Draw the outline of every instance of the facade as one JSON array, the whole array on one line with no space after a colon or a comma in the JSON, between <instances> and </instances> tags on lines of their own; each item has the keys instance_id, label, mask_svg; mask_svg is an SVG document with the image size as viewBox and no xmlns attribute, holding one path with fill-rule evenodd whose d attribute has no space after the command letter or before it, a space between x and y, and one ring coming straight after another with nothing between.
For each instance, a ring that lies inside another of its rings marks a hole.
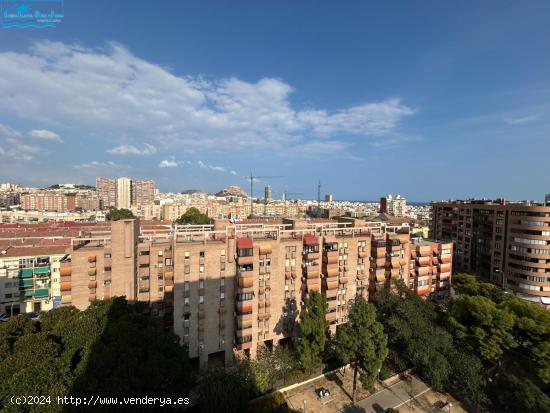
<instances>
[{"instance_id":1,"label":"facade","mask_svg":"<svg viewBox=\"0 0 550 413\"><path fill-rule=\"evenodd\" d=\"M155 184L153 180L131 180L131 205L144 205L149 204L154 202L155 196Z\"/></svg>"},{"instance_id":2,"label":"facade","mask_svg":"<svg viewBox=\"0 0 550 413\"><path fill-rule=\"evenodd\" d=\"M273 198L272 193L272 188L270 185L266 185L264 189L264 198L265 202L271 202Z\"/></svg>"},{"instance_id":3,"label":"facade","mask_svg":"<svg viewBox=\"0 0 550 413\"><path fill-rule=\"evenodd\" d=\"M545 197L545 204L548 206L550 206L550 194L546 194Z\"/></svg>"},{"instance_id":4,"label":"facade","mask_svg":"<svg viewBox=\"0 0 550 413\"><path fill-rule=\"evenodd\" d=\"M125 177L115 179L99 178L96 178L96 189L101 209L107 209L112 207L129 209L132 206L139 206L153 203L155 198L155 185L153 180L135 180Z\"/></svg>"},{"instance_id":5,"label":"facade","mask_svg":"<svg viewBox=\"0 0 550 413\"><path fill-rule=\"evenodd\" d=\"M49 191L44 191L42 192L37 192L21 195L21 206L24 210L39 211L64 212L70 212L76 209L76 194L66 194Z\"/></svg>"},{"instance_id":6,"label":"facade","mask_svg":"<svg viewBox=\"0 0 550 413\"><path fill-rule=\"evenodd\" d=\"M406 202L405 198L403 198L398 194L395 198L391 194L386 197L382 197L380 200L380 213L385 213L390 214L396 217L401 217L405 216Z\"/></svg>"},{"instance_id":7,"label":"facade","mask_svg":"<svg viewBox=\"0 0 550 413\"><path fill-rule=\"evenodd\" d=\"M116 208L120 208L129 209L131 205L132 196L131 192L132 186L131 180L126 177L116 178Z\"/></svg>"},{"instance_id":8,"label":"facade","mask_svg":"<svg viewBox=\"0 0 550 413\"><path fill-rule=\"evenodd\" d=\"M419 294L445 294L449 289L452 245L426 242L417 244L411 241L408 225L393 227L352 218L339 220L282 220L278 223L265 223L232 224L225 220L217 220L213 226L184 226L139 224L139 220L122 220L113 222L110 231L90 229L87 233L73 239L70 254L60 265L62 305L72 305L84 310L92 300L124 295L127 299L148 302L153 313L162 319L166 328L171 329L188 345L190 356L204 365L213 359L229 361L235 352L254 356L260 344L273 345L293 337L299 312L313 290L326 297L328 305L327 319L333 332L338 324L346 323L349 304L358 296L368 299L393 279L400 279Z\"/></svg>"},{"instance_id":9,"label":"facade","mask_svg":"<svg viewBox=\"0 0 550 413\"><path fill-rule=\"evenodd\" d=\"M116 207L116 197L117 193L116 186L116 179L111 179L98 177L96 180L96 189L97 195L99 199L101 209L107 209L112 207Z\"/></svg>"},{"instance_id":10,"label":"facade","mask_svg":"<svg viewBox=\"0 0 550 413\"><path fill-rule=\"evenodd\" d=\"M60 277L61 261L65 255L66 246L46 246L42 247L18 247L5 249L0 252L0 311L9 315L14 314L44 311L59 307L61 300Z\"/></svg>"},{"instance_id":11,"label":"facade","mask_svg":"<svg viewBox=\"0 0 550 413\"><path fill-rule=\"evenodd\" d=\"M21 204L20 203L20 193L18 192L10 192L0 191L0 207L8 207Z\"/></svg>"},{"instance_id":12,"label":"facade","mask_svg":"<svg viewBox=\"0 0 550 413\"><path fill-rule=\"evenodd\" d=\"M509 202L502 199L494 201L482 200L454 201L432 203L431 235L439 239L454 241L454 263L455 269L478 274L503 287L509 289L521 298L550 307L550 206L527 202Z\"/></svg>"}]
</instances>

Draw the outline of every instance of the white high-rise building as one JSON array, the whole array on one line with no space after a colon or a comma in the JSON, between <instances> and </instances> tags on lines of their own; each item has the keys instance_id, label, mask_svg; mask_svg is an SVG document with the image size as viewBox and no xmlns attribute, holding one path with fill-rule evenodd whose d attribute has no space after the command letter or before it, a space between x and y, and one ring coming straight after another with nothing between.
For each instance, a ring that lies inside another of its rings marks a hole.
<instances>
[{"instance_id":1,"label":"white high-rise building","mask_svg":"<svg viewBox=\"0 0 550 413\"><path fill-rule=\"evenodd\" d=\"M120 209L121 208L129 209L131 205L131 180L126 177L120 177L122 178L117 178L116 183L116 207Z\"/></svg>"}]
</instances>

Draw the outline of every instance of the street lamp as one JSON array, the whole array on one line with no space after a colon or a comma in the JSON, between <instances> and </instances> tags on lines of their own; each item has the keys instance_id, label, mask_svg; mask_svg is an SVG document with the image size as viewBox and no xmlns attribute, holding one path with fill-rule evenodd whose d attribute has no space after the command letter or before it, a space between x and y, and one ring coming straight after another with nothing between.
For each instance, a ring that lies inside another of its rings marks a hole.
<instances>
[{"instance_id":1,"label":"street lamp","mask_svg":"<svg viewBox=\"0 0 550 413\"><path fill-rule=\"evenodd\" d=\"M451 413L452 404L450 401L448 404L449 409L449 413Z\"/></svg>"},{"instance_id":2,"label":"street lamp","mask_svg":"<svg viewBox=\"0 0 550 413\"><path fill-rule=\"evenodd\" d=\"M377 379L379 386L380 384L380 374L381 370L380 367L378 370Z\"/></svg>"},{"instance_id":3,"label":"street lamp","mask_svg":"<svg viewBox=\"0 0 550 413\"><path fill-rule=\"evenodd\" d=\"M303 411L304 413L306 412L307 400L305 399L304 398L303 403L304 406Z\"/></svg>"}]
</instances>

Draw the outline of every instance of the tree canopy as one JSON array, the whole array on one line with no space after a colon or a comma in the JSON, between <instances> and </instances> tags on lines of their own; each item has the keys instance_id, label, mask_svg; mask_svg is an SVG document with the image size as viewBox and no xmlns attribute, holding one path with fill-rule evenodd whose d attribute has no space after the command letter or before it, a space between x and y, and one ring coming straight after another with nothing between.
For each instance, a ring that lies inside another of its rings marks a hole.
<instances>
[{"instance_id":1,"label":"tree canopy","mask_svg":"<svg viewBox=\"0 0 550 413\"><path fill-rule=\"evenodd\" d=\"M128 209L121 208L121 209L114 208L110 208L109 211L106 216L106 219L110 221L115 221L123 219L131 219L135 218L134 214Z\"/></svg>"},{"instance_id":2,"label":"tree canopy","mask_svg":"<svg viewBox=\"0 0 550 413\"><path fill-rule=\"evenodd\" d=\"M299 339L297 347L297 351L301 366L306 371L311 371L321 363L321 357L327 345L329 335L328 328L328 323L325 316L327 308L327 304L325 298L317 292L311 292L307 301L300 314L299 333Z\"/></svg>"},{"instance_id":3,"label":"tree canopy","mask_svg":"<svg viewBox=\"0 0 550 413\"><path fill-rule=\"evenodd\" d=\"M207 225L211 223L210 219L207 215L202 213L195 207L191 207L179 218L176 220L177 224L184 225Z\"/></svg>"},{"instance_id":4,"label":"tree canopy","mask_svg":"<svg viewBox=\"0 0 550 413\"><path fill-rule=\"evenodd\" d=\"M143 303L128 304L124 298L114 298L109 300L93 302L87 310L79 311L72 307L65 307L41 313L39 323L22 316L13 317L7 322L0 324L0 407L7 411L21 411L21 406L12 406L8 400L11 395L74 396L85 397L89 395L114 396L135 396L140 394L178 398L188 391L192 382L186 348L180 345L177 336L164 331L158 321L144 314L147 308ZM50 411L54 412L69 408L52 403L51 405L26 405L26 412Z\"/></svg>"},{"instance_id":5,"label":"tree canopy","mask_svg":"<svg viewBox=\"0 0 550 413\"><path fill-rule=\"evenodd\" d=\"M388 353L387 344L387 337L383 330L383 326L377 321L375 308L372 304L368 303L362 298L357 298L349 311L349 317L348 322L338 328L336 340L336 353L340 359L345 363L351 363L354 373L352 399L355 403L357 374L360 371L360 378L362 385L366 388L371 388L378 373Z\"/></svg>"}]
</instances>

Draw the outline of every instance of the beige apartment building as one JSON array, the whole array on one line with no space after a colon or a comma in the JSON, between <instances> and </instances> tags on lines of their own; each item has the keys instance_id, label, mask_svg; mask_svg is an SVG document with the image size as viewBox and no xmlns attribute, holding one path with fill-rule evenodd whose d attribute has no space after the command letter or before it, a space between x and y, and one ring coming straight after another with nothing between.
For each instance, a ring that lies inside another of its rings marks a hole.
<instances>
[{"instance_id":1,"label":"beige apartment building","mask_svg":"<svg viewBox=\"0 0 550 413\"><path fill-rule=\"evenodd\" d=\"M503 199L493 201L487 200L476 200L437 202L432 204L432 218L431 227L432 235L439 239L448 240L454 242L454 264L456 270L475 273L513 292L519 297L550 308L550 207L532 202L508 202Z\"/></svg>"},{"instance_id":2,"label":"beige apartment building","mask_svg":"<svg viewBox=\"0 0 550 413\"><path fill-rule=\"evenodd\" d=\"M450 288L453 244L410 240L409 225L393 226L349 218L340 220L304 220L286 219L276 223L230 224L228 220L217 220L213 226L140 225L139 220L124 220L113 222L111 228L91 229L72 240L68 257L60 263L60 288L63 305L72 305L84 310L92 300L119 296L150 303L152 312L163 320L165 328L172 329L188 346L190 356L203 366L210 360L230 361L235 353L254 356L259 344L274 345L294 337L299 313L312 291L317 291L326 298L328 306L326 317L333 332L339 324L347 322L348 308L357 296L373 299L375 292L398 278L419 294L445 294Z\"/></svg>"}]
</instances>

